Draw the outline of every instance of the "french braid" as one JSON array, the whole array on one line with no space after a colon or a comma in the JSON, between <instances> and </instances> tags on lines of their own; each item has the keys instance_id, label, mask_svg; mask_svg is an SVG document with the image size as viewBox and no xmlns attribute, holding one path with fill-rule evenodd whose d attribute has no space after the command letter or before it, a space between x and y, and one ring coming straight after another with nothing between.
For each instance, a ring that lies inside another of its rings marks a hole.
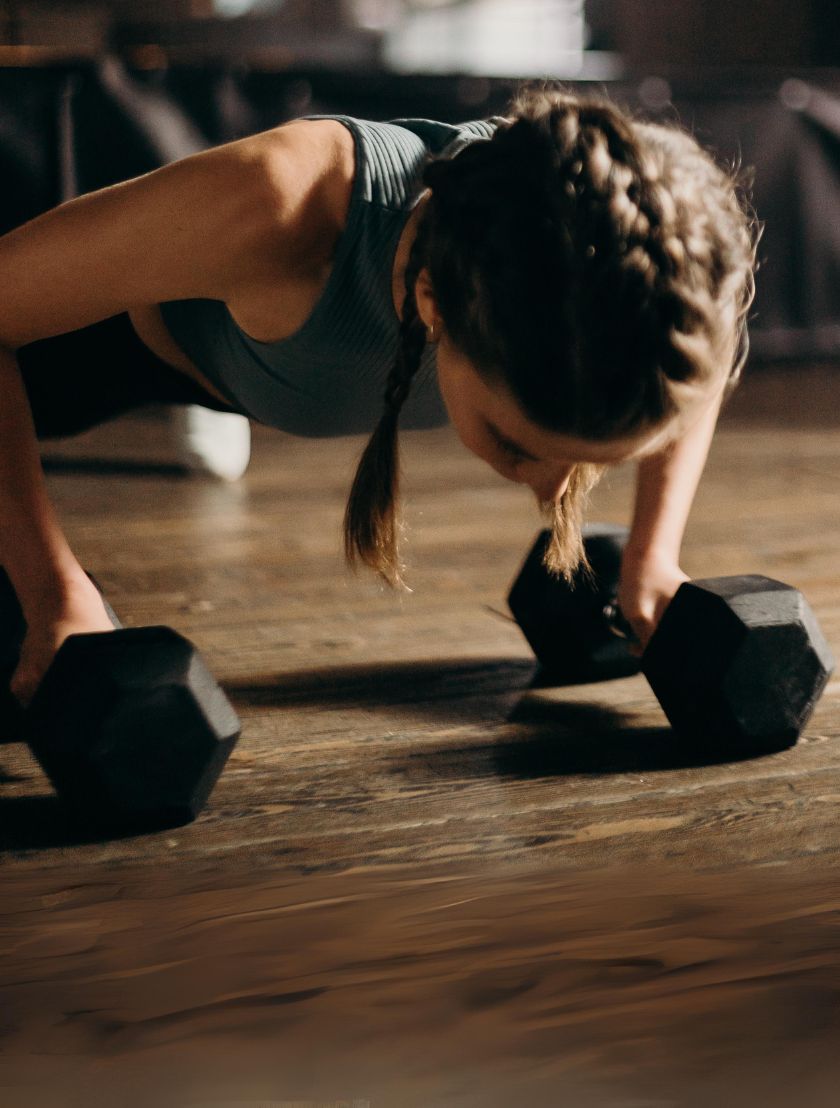
<instances>
[{"instance_id":1,"label":"french braid","mask_svg":"<svg viewBox=\"0 0 840 1108\"><path fill-rule=\"evenodd\" d=\"M548 430L594 442L630 436L667 426L693 398L718 383L735 386L748 349L746 320L753 294L757 231L738 176L719 167L692 137L675 127L641 122L608 101L579 96L546 84L523 88L490 140L475 140L455 156L435 159L424 168L423 183L431 189L406 277L406 306L398 358L388 383L385 414L362 459L348 510L346 536L348 558L360 557L394 583L399 579L395 524L397 416L423 351L412 287L421 268L427 266L447 338L489 383L505 385L529 420ZM554 515L554 539L548 553L548 567L569 576L581 556L580 523L582 501L598 474L590 468L577 474L559 506L539 506Z\"/></svg>"}]
</instances>

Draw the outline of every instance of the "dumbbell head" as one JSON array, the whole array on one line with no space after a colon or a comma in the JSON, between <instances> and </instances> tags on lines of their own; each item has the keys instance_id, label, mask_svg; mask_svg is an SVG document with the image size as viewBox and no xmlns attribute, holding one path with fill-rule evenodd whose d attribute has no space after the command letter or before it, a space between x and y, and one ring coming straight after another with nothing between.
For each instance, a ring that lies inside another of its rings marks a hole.
<instances>
[{"instance_id":1,"label":"dumbbell head","mask_svg":"<svg viewBox=\"0 0 840 1108\"><path fill-rule=\"evenodd\" d=\"M194 818L203 807L239 735L240 723L231 705L191 643L165 626L123 629L104 597L102 601L117 631L74 635L64 641L27 710L22 711L8 689L27 627L8 576L0 568L0 738L27 741L63 803L85 822L109 829L146 829L181 824Z\"/></svg>"},{"instance_id":2,"label":"dumbbell head","mask_svg":"<svg viewBox=\"0 0 840 1108\"><path fill-rule=\"evenodd\" d=\"M155 828L192 821L204 805L238 737L240 728L238 717L191 643L168 627L145 627L104 633L74 635L65 640L24 716L24 737L63 801L87 822L108 826Z\"/></svg>"},{"instance_id":3,"label":"dumbbell head","mask_svg":"<svg viewBox=\"0 0 840 1108\"><path fill-rule=\"evenodd\" d=\"M571 584L550 574L542 563L552 533L547 530L540 533L511 588L508 599L510 609L540 663L542 679L556 684L605 680L638 673L640 661L629 651L627 642L616 636L604 614L606 606L614 601L618 587L621 559L628 533L626 528L607 524L595 524L584 527L583 536L591 573L577 572Z\"/></svg>"},{"instance_id":4,"label":"dumbbell head","mask_svg":"<svg viewBox=\"0 0 840 1108\"><path fill-rule=\"evenodd\" d=\"M713 753L740 755L771 752L795 744L835 665L832 653L805 598L795 588L762 576L740 576L693 581L682 585L666 610L641 659L643 671L675 731Z\"/></svg>"}]
</instances>

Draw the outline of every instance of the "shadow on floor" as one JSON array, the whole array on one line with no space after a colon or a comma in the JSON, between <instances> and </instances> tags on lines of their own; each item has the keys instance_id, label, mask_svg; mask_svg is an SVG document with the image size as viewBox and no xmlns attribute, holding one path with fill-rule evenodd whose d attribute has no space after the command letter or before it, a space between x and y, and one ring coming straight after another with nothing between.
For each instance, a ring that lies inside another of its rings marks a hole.
<instances>
[{"instance_id":1,"label":"shadow on floor","mask_svg":"<svg viewBox=\"0 0 840 1108\"><path fill-rule=\"evenodd\" d=\"M387 708L390 712L402 710L416 718L450 720L479 710L482 718L487 718L486 703L528 689L536 669L533 661L505 658L467 659L460 657L432 662L409 662L335 666L265 675L258 681L225 681L225 689L237 707L262 708L326 707L331 708Z\"/></svg>"},{"instance_id":2,"label":"shadow on floor","mask_svg":"<svg viewBox=\"0 0 840 1108\"><path fill-rule=\"evenodd\" d=\"M617 774L674 770L748 760L757 755L716 748L710 743L692 741L676 734L664 719L661 726L639 726L631 715L596 703L568 703L531 701L526 695L509 717L509 722L522 728L520 737L495 745L495 759L499 774L521 778L589 774Z\"/></svg>"},{"instance_id":3,"label":"shadow on floor","mask_svg":"<svg viewBox=\"0 0 840 1108\"><path fill-rule=\"evenodd\" d=\"M447 778L500 777L530 779L584 775L615 775L683 769L750 760L757 754L715 750L704 744L692 743L676 735L669 726L635 726L628 715L595 703L529 704L526 696L509 716L503 734L490 743L472 743L421 750L407 758L399 770L414 781Z\"/></svg>"},{"instance_id":4,"label":"shadow on floor","mask_svg":"<svg viewBox=\"0 0 840 1108\"><path fill-rule=\"evenodd\" d=\"M639 726L637 713L626 712L595 701L580 702L544 698L545 682L531 661L506 658L333 667L268 676L258 683L226 682L226 690L238 707L285 707L376 708L452 724L479 721L505 733L490 743L467 743L461 746L420 750L405 762L414 775L422 763L430 776L484 776L490 774L525 778L680 769L747 760L762 754L716 748L712 742L695 743L675 735L663 719L663 726Z\"/></svg>"},{"instance_id":5,"label":"shadow on floor","mask_svg":"<svg viewBox=\"0 0 840 1108\"><path fill-rule=\"evenodd\" d=\"M103 459L92 457L66 457L55 456L42 458L43 469L48 472L78 474L123 475L133 474L144 476L183 477L190 472L186 466L173 463L116 459Z\"/></svg>"},{"instance_id":6,"label":"shadow on floor","mask_svg":"<svg viewBox=\"0 0 840 1108\"><path fill-rule=\"evenodd\" d=\"M403 708L426 719L430 716L447 724L480 723L472 739L449 747L436 741L392 762L394 774L416 781L447 779L504 778L527 779L597 774L606 775L674 770L737 761L756 756L712 749L708 744L693 744L675 735L668 726L639 726L639 712L626 712L602 703L545 699L531 662L507 659L460 659L450 662L332 667L268 677L258 683L227 683L226 688L238 706L280 708L293 706L387 708L390 713ZM78 824L53 795L0 798L0 852L70 846L135 837L136 832L107 832ZM0 783L16 780L0 769Z\"/></svg>"},{"instance_id":7,"label":"shadow on floor","mask_svg":"<svg viewBox=\"0 0 840 1108\"><path fill-rule=\"evenodd\" d=\"M108 842L135 837L142 832L107 832L80 824L67 811L55 795L43 795L32 797L0 797L0 855L19 850L38 850Z\"/></svg>"}]
</instances>

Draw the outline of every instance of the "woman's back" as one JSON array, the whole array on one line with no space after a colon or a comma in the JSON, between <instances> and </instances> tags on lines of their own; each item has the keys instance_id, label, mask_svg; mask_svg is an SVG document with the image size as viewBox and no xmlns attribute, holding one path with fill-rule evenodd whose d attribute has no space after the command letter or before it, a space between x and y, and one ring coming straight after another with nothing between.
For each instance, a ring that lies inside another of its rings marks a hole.
<instances>
[{"instance_id":1,"label":"woman's back","mask_svg":"<svg viewBox=\"0 0 840 1108\"><path fill-rule=\"evenodd\" d=\"M421 174L430 157L457 143L466 144L493 135L495 122L483 121L454 125L428 120L400 120L378 123L343 116L300 121L300 126L340 125L356 148L353 181L341 234L335 239L322 238L314 250L316 275L295 277L296 288L278 281L236 302L199 298L162 304L163 320L177 343L229 401L259 421L298 435L321 436L371 431L378 419L383 392L399 341L399 309L403 294L395 275L395 261L403 234L422 191ZM428 349L403 416L403 427L437 426L447 419L434 374L434 349ZM292 298L291 311L282 310L287 294Z\"/></svg>"}]
</instances>

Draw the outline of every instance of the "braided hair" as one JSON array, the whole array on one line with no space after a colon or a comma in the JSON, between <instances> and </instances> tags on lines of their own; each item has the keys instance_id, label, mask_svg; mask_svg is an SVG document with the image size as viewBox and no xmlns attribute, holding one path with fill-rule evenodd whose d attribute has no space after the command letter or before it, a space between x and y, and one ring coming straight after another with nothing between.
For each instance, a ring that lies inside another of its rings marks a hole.
<instances>
[{"instance_id":1,"label":"braided hair","mask_svg":"<svg viewBox=\"0 0 840 1108\"><path fill-rule=\"evenodd\" d=\"M421 223L410 251L405 273L405 296L403 302L398 353L386 383L383 414L361 457L346 506L344 527L345 555L349 564L354 565L358 556L392 586L403 584L398 552L402 525L396 511L399 494L399 471L398 424L400 412L409 394L412 381L420 366L426 343L426 328L418 313L415 291L417 278L424 264L427 248L427 228Z\"/></svg>"},{"instance_id":2,"label":"braided hair","mask_svg":"<svg viewBox=\"0 0 840 1108\"><path fill-rule=\"evenodd\" d=\"M491 139L474 141L453 155L428 162L422 181L431 191L407 265L400 347L386 387L384 414L360 461L345 515L345 552L351 565L359 558L392 584L399 584L397 428L399 413L420 363L426 339L415 296L417 275L426 266L449 342L467 358L487 383L504 385L530 420L548 430L590 441L604 441L662 427L677 416L689 399L725 375L730 390L740 375L748 350L746 316L754 294L755 226L736 175L720 168L692 137L675 127L639 122L607 100L578 96L555 85L528 85L516 97ZM554 540L547 555L547 566L568 576L582 557L580 508L598 473L582 467L554 512Z\"/></svg>"}]
</instances>

